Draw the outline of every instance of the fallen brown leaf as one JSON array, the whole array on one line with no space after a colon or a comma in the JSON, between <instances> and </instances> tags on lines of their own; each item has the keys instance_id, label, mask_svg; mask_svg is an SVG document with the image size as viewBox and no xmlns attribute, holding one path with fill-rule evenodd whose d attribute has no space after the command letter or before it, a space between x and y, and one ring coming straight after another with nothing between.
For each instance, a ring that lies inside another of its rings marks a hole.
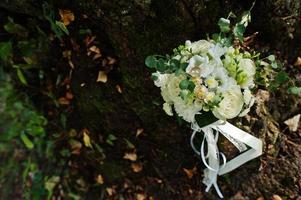
<instances>
[{"instance_id":1,"label":"fallen brown leaf","mask_svg":"<svg viewBox=\"0 0 301 200\"><path fill-rule=\"evenodd\" d=\"M136 133L136 137L137 137L143 133L144 131L144 129L142 128L138 128L140 129L137 129Z\"/></svg>"},{"instance_id":2,"label":"fallen brown leaf","mask_svg":"<svg viewBox=\"0 0 301 200\"><path fill-rule=\"evenodd\" d=\"M189 169L183 168L183 170L189 179L190 179L196 174L197 170L197 168L195 167L191 169Z\"/></svg>"},{"instance_id":3,"label":"fallen brown leaf","mask_svg":"<svg viewBox=\"0 0 301 200\"><path fill-rule=\"evenodd\" d=\"M64 97L60 97L62 98L59 98L58 102L60 103L58 104L65 105L69 105L70 103L70 101Z\"/></svg>"},{"instance_id":4,"label":"fallen brown leaf","mask_svg":"<svg viewBox=\"0 0 301 200\"><path fill-rule=\"evenodd\" d=\"M96 181L97 183L102 185L103 183L104 185L104 180L101 174L100 174L96 177Z\"/></svg>"},{"instance_id":5,"label":"fallen brown leaf","mask_svg":"<svg viewBox=\"0 0 301 200\"><path fill-rule=\"evenodd\" d=\"M112 65L116 63L116 59L115 59L111 57L107 57L108 61L108 65Z\"/></svg>"},{"instance_id":6,"label":"fallen brown leaf","mask_svg":"<svg viewBox=\"0 0 301 200\"><path fill-rule=\"evenodd\" d=\"M68 100L72 100L74 98L73 94L69 91L70 92L66 92L65 96Z\"/></svg>"},{"instance_id":7,"label":"fallen brown leaf","mask_svg":"<svg viewBox=\"0 0 301 200\"><path fill-rule=\"evenodd\" d=\"M110 197L111 196L114 194L115 194L115 189L113 188L106 188L106 191Z\"/></svg>"},{"instance_id":8,"label":"fallen brown leaf","mask_svg":"<svg viewBox=\"0 0 301 200\"><path fill-rule=\"evenodd\" d=\"M301 57L297 57L296 62L295 60L294 66L301 66Z\"/></svg>"},{"instance_id":9,"label":"fallen brown leaf","mask_svg":"<svg viewBox=\"0 0 301 200\"><path fill-rule=\"evenodd\" d=\"M273 195L272 198L272 200L282 200L282 198L278 195Z\"/></svg>"},{"instance_id":10,"label":"fallen brown leaf","mask_svg":"<svg viewBox=\"0 0 301 200\"><path fill-rule=\"evenodd\" d=\"M105 72L103 71L99 71L98 76L96 82L101 82L106 83L107 81L107 76Z\"/></svg>"},{"instance_id":11,"label":"fallen brown leaf","mask_svg":"<svg viewBox=\"0 0 301 200\"><path fill-rule=\"evenodd\" d=\"M61 19L61 21L65 24L63 25L67 26L73 21L74 21L75 18L73 13L69 10L61 10L60 8L59 12Z\"/></svg>"},{"instance_id":12,"label":"fallen brown leaf","mask_svg":"<svg viewBox=\"0 0 301 200\"><path fill-rule=\"evenodd\" d=\"M136 194L136 199L139 200L146 200L146 195L141 193L137 193L139 194Z\"/></svg>"},{"instance_id":13,"label":"fallen brown leaf","mask_svg":"<svg viewBox=\"0 0 301 200\"><path fill-rule=\"evenodd\" d=\"M291 118L286 120L285 122L284 120L284 124L286 124L288 126L289 130L293 132L297 131L300 120L301 114L298 114Z\"/></svg>"},{"instance_id":14,"label":"fallen brown leaf","mask_svg":"<svg viewBox=\"0 0 301 200\"><path fill-rule=\"evenodd\" d=\"M122 89L120 85L116 85L116 90L117 88L118 93L122 93Z\"/></svg>"},{"instance_id":15,"label":"fallen brown leaf","mask_svg":"<svg viewBox=\"0 0 301 200\"><path fill-rule=\"evenodd\" d=\"M122 158L132 161L136 161L137 159L137 154L134 152L130 153L125 153L124 157Z\"/></svg>"},{"instance_id":16,"label":"fallen brown leaf","mask_svg":"<svg viewBox=\"0 0 301 200\"><path fill-rule=\"evenodd\" d=\"M132 163L131 166L134 172L138 173L138 172L142 171L143 167L141 163Z\"/></svg>"},{"instance_id":17,"label":"fallen brown leaf","mask_svg":"<svg viewBox=\"0 0 301 200\"><path fill-rule=\"evenodd\" d=\"M96 53L97 54L101 54L100 50L97 46L93 45L95 46L91 46L89 49L90 51Z\"/></svg>"},{"instance_id":18,"label":"fallen brown leaf","mask_svg":"<svg viewBox=\"0 0 301 200\"><path fill-rule=\"evenodd\" d=\"M100 53L98 53L94 55L93 60L95 60L101 57L103 55Z\"/></svg>"},{"instance_id":19,"label":"fallen brown leaf","mask_svg":"<svg viewBox=\"0 0 301 200\"><path fill-rule=\"evenodd\" d=\"M84 40L85 45L88 46L96 39L96 36L87 36Z\"/></svg>"}]
</instances>

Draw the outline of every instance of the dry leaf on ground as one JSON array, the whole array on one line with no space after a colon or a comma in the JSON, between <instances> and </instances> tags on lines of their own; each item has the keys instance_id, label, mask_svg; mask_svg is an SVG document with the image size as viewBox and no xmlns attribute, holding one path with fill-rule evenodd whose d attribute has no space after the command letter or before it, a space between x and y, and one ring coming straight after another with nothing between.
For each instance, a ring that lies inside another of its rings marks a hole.
<instances>
[{"instance_id":1,"label":"dry leaf on ground","mask_svg":"<svg viewBox=\"0 0 301 200\"><path fill-rule=\"evenodd\" d=\"M138 172L142 171L143 167L141 163L132 163L131 166L134 172L138 173Z\"/></svg>"},{"instance_id":2,"label":"dry leaf on ground","mask_svg":"<svg viewBox=\"0 0 301 200\"><path fill-rule=\"evenodd\" d=\"M59 15L60 13L61 21L65 24L63 25L67 26L73 21L74 21L75 18L73 13L69 10L59 10Z\"/></svg>"},{"instance_id":3,"label":"dry leaf on ground","mask_svg":"<svg viewBox=\"0 0 301 200\"><path fill-rule=\"evenodd\" d=\"M301 114L297 114L299 115L296 115L293 117L289 119L288 119L285 121L284 122L289 128L289 130L293 132L297 131L300 119Z\"/></svg>"},{"instance_id":4,"label":"dry leaf on ground","mask_svg":"<svg viewBox=\"0 0 301 200\"><path fill-rule=\"evenodd\" d=\"M197 170L197 168L195 167L191 169L189 169L183 168L183 170L189 179L190 179L196 174Z\"/></svg>"},{"instance_id":5,"label":"dry leaf on ground","mask_svg":"<svg viewBox=\"0 0 301 200\"><path fill-rule=\"evenodd\" d=\"M99 71L97 80L95 81L97 82L101 82L106 83L107 81L107 76L105 72L103 71Z\"/></svg>"},{"instance_id":6,"label":"dry leaf on ground","mask_svg":"<svg viewBox=\"0 0 301 200\"><path fill-rule=\"evenodd\" d=\"M132 161L136 161L137 159L137 155L134 151L133 153L125 153L124 157L122 158Z\"/></svg>"}]
</instances>

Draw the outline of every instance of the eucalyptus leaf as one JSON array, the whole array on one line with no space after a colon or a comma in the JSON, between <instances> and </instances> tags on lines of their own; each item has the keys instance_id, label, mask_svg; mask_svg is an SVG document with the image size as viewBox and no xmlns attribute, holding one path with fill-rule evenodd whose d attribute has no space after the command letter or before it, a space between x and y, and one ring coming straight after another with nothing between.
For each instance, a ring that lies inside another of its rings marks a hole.
<instances>
[{"instance_id":1,"label":"eucalyptus leaf","mask_svg":"<svg viewBox=\"0 0 301 200\"><path fill-rule=\"evenodd\" d=\"M294 95L301 94L301 87L293 86L294 87L290 87L288 90L289 93L292 94L296 94Z\"/></svg>"},{"instance_id":2,"label":"eucalyptus leaf","mask_svg":"<svg viewBox=\"0 0 301 200\"><path fill-rule=\"evenodd\" d=\"M230 27L230 21L229 19L221 18L220 18L218 22L218 25L221 31L222 32L226 33L230 31L231 30Z\"/></svg>"},{"instance_id":3,"label":"eucalyptus leaf","mask_svg":"<svg viewBox=\"0 0 301 200\"><path fill-rule=\"evenodd\" d=\"M145 65L149 68L155 68L156 66L157 61L155 57L153 56L148 56L145 60Z\"/></svg>"},{"instance_id":4,"label":"eucalyptus leaf","mask_svg":"<svg viewBox=\"0 0 301 200\"><path fill-rule=\"evenodd\" d=\"M246 27L242 24L236 24L233 30L233 33L235 36L236 37L241 41L243 41L243 35L246 29Z\"/></svg>"}]
</instances>

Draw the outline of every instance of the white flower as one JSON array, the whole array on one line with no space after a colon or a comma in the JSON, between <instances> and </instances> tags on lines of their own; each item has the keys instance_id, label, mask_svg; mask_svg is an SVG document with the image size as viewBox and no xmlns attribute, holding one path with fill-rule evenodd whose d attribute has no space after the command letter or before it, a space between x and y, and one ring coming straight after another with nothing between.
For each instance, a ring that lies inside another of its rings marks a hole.
<instances>
[{"instance_id":1,"label":"white flower","mask_svg":"<svg viewBox=\"0 0 301 200\"><path fill-rule=\"evenodd\" d=\"M200 55L195 55L189 60L189 64L186 69L186 73L187 73L194 77L207 77L214 69L214 67L208 64L209 60L207 56L203 57L199 56Z\"/></svg>"},{"instance_id":2,"label":"white flower","mask_svg":"<svg viewBox=\"0 0 301 200\"><path fill-rule=\"evenodd\" d=\"M225 68L221 67L216 67L212 73L211 72L210 78L212 78L218 82L217 91L222 93L229 89L232 85L236 85L236 81L231 77L228 74L227 70Z\"/></svg>"},{"instance_id":3,"label":"white flower","mask_svg":"<svg viewBox=\"0 0 301 200\"><path fill-rule=\"evenodd\" d=\"M225 54L226 50L227 49L218 44L217 44L215 45L208 50L209 55L212 56L213 60L218 64L216 65L222 65L222 61L221 61L220 57Z\"/></svg>"},{"instance_id":4,"label":"white flower","mask_svg":"<svg viewBox=\"0 0 301 200\"><path fill-rule=\"evenodd\" d=\"M185 43L185 45L189 51L190 51L194 54L204 52L206 52L214 45L206 40L200 40L192 43L191 41L187 40Z\"/></svg>"},{"instance_id":5,"label":"white flower","mask_svg":"<svg viewBox=\"0 0 301 200\"><path fill-rule=\"evenodd\" d=\"M239 115L239 117L242 117L246 115L250 110L250 108L254 105L255 101L255 97L252 95L250 90L249 89L245 89L247 90L244 90L243 95L245 105L247 105L247 106Z\"/></svg>"},{"instance_id":6,"label":"white flower","mask_svg":"<svg viewBox=\"0 0 301 200\"><path fill-rule=\"evenodd\" d=\"M158 87L163 87L167 84L169 77L170 79L170 74L163 74L159 72L156 72L151 75L158 77L157 78L154 82L154 84Z\"/></svg>"},{"instance_id":7,"label":"white flower","mask_svg":"<svg viewBox=\"0 0 301 200\"><path fill-rule=\"evenodd\" d=\"M254 76L256 72L256 70L255 63L250 59L240 59L238 65L239 69L243 71L243 73L246 75L246 79L239 85L243 88L245 88L245 89L254 87Z\"/></svg>"},{"instance_id":8,"label":"white flower","mask_svg":"<svg viewBox=\"0 0 301 200\"><path fill-rule=\"evenodd\" d=\"M212 111L215 117L216 117L219 119L225 120L226 119L231 119L237 116L238 116L242 109L244 102L244 100L242 94L240 90L240 87L236 85L229 87L229 90L222 94L223 95L223 99L222 100L217 107L215 107Z\"/></svg>"},{"instance_id":9,"label":"white flower","mask_svg":"<svg viewBox=\"0 0 301 200\"><path fill-rule=\"evenodd\" d=\"M163 105L163 109L167 115L172 116L173 116L173 114L171 106L169 103L164 103Z\"/></svg>"},{"instance_id":10,"label":"white flower","mask_svg":"<svg viewBox=\"0 0 301 200\"><path fill-rule=\"evenodd\" d=\"M204 100L207 104L209 102L212 101L215 96L215 93L213 92L208 92Z\"/></svg>"},{"instance_id":11,"label":"white flower","mask_svg":"<svg viewBox=\"0 0 301 200\"><path fill-rule=\"evenodd\" d=\"M196 101L190 104L187 104L184 100L180 99L179 99L174 102L174 106L176 113L186 121L188 122L192 122L194 121L194 117L198 112L202 110L202 105L201 103Z\"/></svg>"},{"instance_id":12,"label":"white flower","mask_svg":"<svg viewBox=\"0 0 301 200\"><path fill-rule=\"evenodd\" d=\"M207 83L205 84L209 87L207 88L216 88L218 86L218 82L215 78L211 76L212 77L208 77L205 82Z\"/></svg>"},{"instance_id":13,"label":"white flower","mask_svg":"<svg viewBox=\"0 0 301 200\"><path fill-rule=\"evenodd\" d=\"M180 91L179 84L184 78L183 76L177 76L174 74L170 74L167 84L163 87L161 89L161 94L164 100L168 103L172 104L176 99L180 98L179 95Z\"/></svg>"}]
</instances>

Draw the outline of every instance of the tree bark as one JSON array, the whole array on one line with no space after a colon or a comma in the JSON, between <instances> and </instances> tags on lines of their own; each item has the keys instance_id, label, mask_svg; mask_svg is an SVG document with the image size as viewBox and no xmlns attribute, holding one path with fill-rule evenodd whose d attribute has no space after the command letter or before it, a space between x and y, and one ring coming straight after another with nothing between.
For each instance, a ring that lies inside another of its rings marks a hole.
<instances>
[{"instance_id":1,"label":"tree bark","mask_svg":"<svg viewBox=\"0 0 301 200\"><path fill-rule=\"evenodd\" d=\"M227 16L230 10L239 14L251 7L252 1L244 1L232 0L228 1L210 0L121 0L117 1L111 0L100 0L88 1L84 0L74 1L62 0L64 1L54 1L54 8L68 8L75 12L76 17L84 14L88 16L89 28L93 30L107 48L108 52L113 53L119 60L118 66L108 74L108 80L106 84L97 83L96 79L99 68L83 54L78 54L75 59L75 70L72 77L72 88L75 98L75 110L69 121L70 127L87 128L92 133L106 136L112 133L121 139L126 138L134 142L138 150L138 154L145 155L144 159L149 165L148 174L158 174L158 169L164 173L158 176L166 177L167 182L176 182L180 167L197 162L189 145L189 138L190 132L189 125L177 123L177 119L166 116L162 108L162 100L159 89L154 86L150 77L150 72L144 65L144 60L147 55L156 54L167 54L180 44L184 43L186 39L197 40L206 37L206 33L212 33L217 30L217 22L219 17ZM257 1L252 14L252 21L248 34L259 31L259 40L263 45L268 45L273 49L279 49L283 55L291 61L301 52L301 25L300 21L301 11L301 3L297 1L280 0L282 1L264 0L266 1ZM41 5L38 0L16 0L8 2L1 1L0 6L12 12L33 16L41 18ZM118 173L118 169L124 165L117 160L124 151L124 147L119 147L111 151L112 160L103 168L113 168L114 173ZM135 136L137 128L144 128L144 134L139 140ZM261 191L257 189L255 194L247 191L251 198L259 196ZM115 88L118 83L122 88L121 95ZM250 171L255 170L258 166L247 165ZM119 177L113 176L108 178L113 181ZM171 189L170 193L177 193Z\"/></svg>"}]
</instances>

